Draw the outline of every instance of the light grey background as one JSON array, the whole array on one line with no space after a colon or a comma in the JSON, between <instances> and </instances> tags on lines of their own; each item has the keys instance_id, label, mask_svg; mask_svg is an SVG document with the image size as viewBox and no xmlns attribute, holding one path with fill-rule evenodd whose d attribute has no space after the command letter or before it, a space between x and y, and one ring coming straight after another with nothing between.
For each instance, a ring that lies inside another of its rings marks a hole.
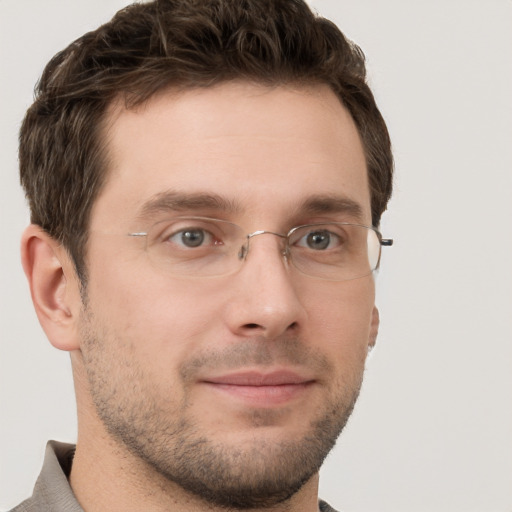
<instances>
[{"instance_id":1,"label":"light grey background","mask_svg":"<svg viewBox=\"0 0 512 512\"><path fill-rule=\"evenodd\" d=\"M396 192L383 222L383 233L396 239L396 245L386 252L377 284L382 323L378 344L370 358L362 394L353 416L322 472L321 495L342 511L417 512L512 512L512 133L512 2L508 0L315 0L312 4L361 46L367 55L371 83L393 137L396 161ZM47 438L74 441L76 425L74 401L68 355L51 348L37 322L19 261L19 236L29 217L17 177L17 134L22 115L31 102L33 86L49 58L76 37L109 19L125 0L0 0L0 210L1 214L0 319L0 509L7 509L29 495L40 466Z\"/></svg>"}]
</instances>

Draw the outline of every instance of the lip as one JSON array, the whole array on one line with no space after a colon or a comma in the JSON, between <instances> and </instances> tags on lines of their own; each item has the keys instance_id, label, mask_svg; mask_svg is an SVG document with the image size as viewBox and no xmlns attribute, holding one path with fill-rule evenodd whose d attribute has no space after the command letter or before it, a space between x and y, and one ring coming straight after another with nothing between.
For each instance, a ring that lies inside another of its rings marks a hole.
<instances>
[{"instance_id":1,"label":"lip","mask_svg":"<svg viewBox=\"0 0 512 512\"><path fill-rule=\"evenodd\" d=\"M304 384L313 381L313 379L290 370L277 370L269 372L262 372L254 370L244 371L231 373L224 375L206 378L202 381L214 384L221 384L243 386L270 386L291 385Z\"/></svg>"},{"instance_id":2,"label":"lip","mask_svg":"<svg viewBox=\"0 0 512 512\"><path fill-rule=\"evenodd\" d=\"M278 370L270 372L250 371L236 372L219 376L205 378L201 382L210 388L230 397L237 399L254 406L267 407L283 404L302 395L315 381L310 377L288 370Z\"/></svg>"}]
</instances>

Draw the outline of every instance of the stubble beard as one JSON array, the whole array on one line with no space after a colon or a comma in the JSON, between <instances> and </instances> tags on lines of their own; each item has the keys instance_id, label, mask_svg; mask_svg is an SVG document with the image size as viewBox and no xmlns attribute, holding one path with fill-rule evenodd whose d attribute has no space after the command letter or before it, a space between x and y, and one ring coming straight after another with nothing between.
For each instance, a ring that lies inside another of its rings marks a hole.
<instances>
[{"instance_id":1,"label":"stubble beard","mask_svg":"<svg viewBox=\"0 0 512 512\"><path fill-rule=\"evenodd\" d=\"M169 409L169 398L161 399L145 376L137 360L119 352L117 348L122 345L103 329L94 324L91 313L86 311L82 321L83 361L88 379L92 399L100 419L113 440L170 482L176 484L196 498L214 506L234 510L269 507L286 501L317 473L349 418L358 396L362 380L362 368L358 379L350 387L344 386L323 403L300 438L274 441L258 435L258 429L272 424L277 413L271 410L254 410L251 419L255 433L254 440L241 446L231 443L227 433L225 442L209 438L190 412L191 407L186 397ZM184 380L205 364L215 366L217 360L225 364L227 356L235 366L245 363L283 362L311 361L327 370L330 364L306 347L298 339L285 339L280 345L279 353L269 351L269 343L263 343L259 340L240 345L228 353L211 354L191 361L182 368L181 376Z\"/></svg>"}]
</instances>

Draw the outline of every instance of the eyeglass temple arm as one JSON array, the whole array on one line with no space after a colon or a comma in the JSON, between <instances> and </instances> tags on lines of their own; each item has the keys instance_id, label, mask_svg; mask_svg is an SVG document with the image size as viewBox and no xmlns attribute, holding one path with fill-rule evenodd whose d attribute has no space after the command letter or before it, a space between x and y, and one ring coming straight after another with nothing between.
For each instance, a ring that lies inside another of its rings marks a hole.
<instances>
[{"instance_id":1,"label":"eyeglass temple arm","mask_svg":"<svg viewBox=\"0 0 512 512\"><path fill-rule=\"evenodd\" d=\"M380 241L380 245L383 246L392 246L393 244L393 239L381 239Z\"/></svg>"}]
</instances>

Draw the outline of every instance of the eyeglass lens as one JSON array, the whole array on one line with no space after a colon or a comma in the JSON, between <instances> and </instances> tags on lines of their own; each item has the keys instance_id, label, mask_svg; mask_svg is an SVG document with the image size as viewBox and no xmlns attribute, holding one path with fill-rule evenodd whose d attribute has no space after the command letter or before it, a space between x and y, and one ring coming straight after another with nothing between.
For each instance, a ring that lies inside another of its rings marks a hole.
<instances>
[{"instance_id":1,"label":"eyeglass lens","mask_svg":"<svg viewBox=\"0 0 512 512\"><path fill-rule=\"evenodd\" d=\"M146 236L147 251L153 261L171 275L195 276L200 277L226 275L235 272L249 255L250 245L255 243L254 238L260 235L278 235L282 254L297 270L306 275L322 279L340 281L353 279L370 274L378 267L381 248L380 235L373 228L356 224L340 223L312 224L293 228L287 235L264 231L259 231L248 235L240 226L227 221L197 217L184 218L180 217L156 223L147 233L140 233Z\"/></svg>"}]
</instances>

